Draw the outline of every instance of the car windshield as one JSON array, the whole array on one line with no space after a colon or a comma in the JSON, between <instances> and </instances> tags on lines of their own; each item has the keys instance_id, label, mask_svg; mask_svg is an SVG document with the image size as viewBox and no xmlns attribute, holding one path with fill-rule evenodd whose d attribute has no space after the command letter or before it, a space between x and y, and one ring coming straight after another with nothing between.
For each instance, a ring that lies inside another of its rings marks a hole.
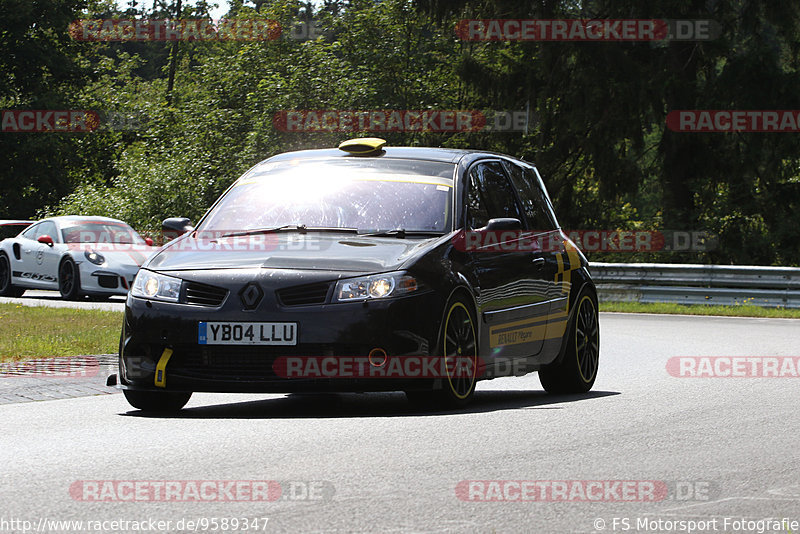
<instances>
[{"instance_id":1,"label":"car windshield","mask_svg":"<svg viewBox=\"0 0 800 534\"><path fill-rule=\"evenodd\" d=\"M428 161L379 158L338 159L322 160L295 160L267 163L241 179L226 193L201 224L199 230L221 232L237 232L294 225L331 228L354 228L361 232L376 232L402 229L408 232L446 233L451 230L454 164Z\"/></svg>"},{"instance_id":2,"label":"car windshield","mask_svg":"<svg viewBox=\"0 0 800 534\"><path fill-rule=\"evenodd\" d=\"M77 222L70 226L62 227L61 233L65 243L97 243L120 244L143 244L144 240L129 226L121 223L101 222L84 221L82 222Z\"/></svg>"}]
</instances>

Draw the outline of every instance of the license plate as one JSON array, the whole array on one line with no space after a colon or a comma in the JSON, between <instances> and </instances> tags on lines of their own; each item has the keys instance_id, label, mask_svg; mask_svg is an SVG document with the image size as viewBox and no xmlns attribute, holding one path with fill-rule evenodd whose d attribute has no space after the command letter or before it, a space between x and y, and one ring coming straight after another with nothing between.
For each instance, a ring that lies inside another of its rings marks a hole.
<instances>
[{"instance_id":1,"label":"license plate","mask_svg":"<svg viewBox=\"0 0 800 534\"><path fill-rule=\"evenodd\" d=\"M297 345L298 324L293 322L200 322L198 330L198 343L205 345L266 345L289 346Z\"/></svg>"}]
</instances>

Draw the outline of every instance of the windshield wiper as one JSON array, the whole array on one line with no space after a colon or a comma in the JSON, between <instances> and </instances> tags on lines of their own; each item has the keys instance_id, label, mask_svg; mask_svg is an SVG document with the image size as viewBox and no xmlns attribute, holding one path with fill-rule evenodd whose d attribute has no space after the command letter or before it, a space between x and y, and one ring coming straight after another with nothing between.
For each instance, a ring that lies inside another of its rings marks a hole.
<instances>
[{"instance_id":1,"label":"windshield wiper","mask_svg":"<svg viewBox=\"0 0 800 534\"><path fill-rule=\"evenodd\" d=\"M242 236L252 235L265 234L271 233L290 228L293 228L301 232L305 230L305 226L301 225L283 225L276 227L270 227L253 229L245 231L237 232L230 233L219 236L219 238L235 237Z\"/></svg>"},{"instance_id":2,"label":"windshield wiper","mask_svg":"<svg viewBox=\"0 0 800 534\"><path fill-rule=\"evenodd\" d=\"M253 229L245 231L230 233L219 236L219 238L237 237L242 236L265 234L291 229L303 233L310 231L315 232L335 232L356 233L359 231L355 228L339 227L308 227L305 225L299 225L289 224L276 227L272 227Z\"/></svg>"},{"instance_id":3,"label":"windshield wiper","mask_svg":"<svg viewBox=\"0 0 800 534\"><path fill-rule=\"evenodd\" d=\"M403 240L406 236L424 236L437 237L445 234L442 232L419 230L406 230L402 228L397 229L374 232L375 233L359 234L359 235L367 237L396 237Z\"/></svg>"}]
</instances>

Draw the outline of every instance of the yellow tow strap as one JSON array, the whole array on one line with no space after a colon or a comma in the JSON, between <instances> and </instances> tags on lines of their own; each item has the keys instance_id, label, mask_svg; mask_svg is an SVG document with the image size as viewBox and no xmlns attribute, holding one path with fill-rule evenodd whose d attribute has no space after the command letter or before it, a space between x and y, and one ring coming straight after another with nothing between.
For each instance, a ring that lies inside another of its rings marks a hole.
<instances>
[{"instance_id":1,"label":"yellow tow strap","mask_svg":"<svg viewBox=\"0 0 800 534\"><path fill-rule=\"evenodd\" d=\"M166 386L166 366L169 360L173 353L173 350L169 348L165 348L157 364L155 378L154 382L156 387L165 388Z\"/></svg>"}]
</instances>

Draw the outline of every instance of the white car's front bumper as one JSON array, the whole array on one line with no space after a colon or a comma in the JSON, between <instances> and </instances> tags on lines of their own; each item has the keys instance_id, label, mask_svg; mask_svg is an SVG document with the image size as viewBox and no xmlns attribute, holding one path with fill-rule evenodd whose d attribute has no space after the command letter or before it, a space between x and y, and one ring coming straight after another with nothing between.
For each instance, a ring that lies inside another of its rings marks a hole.
<instances>
[{"instance_id":1,"label":"white car's front bumper","mask_svg":"<svg viewBox=\"0 0 800 534\"><path fill-rule=\"evenodd\" d=\"M121 295L127 295L137 271L139 266L121 266L114 268L97 266L96 268L89 268L85 265L80 265L81 292L88 294Z\"/></svg>"}]
</instances>

